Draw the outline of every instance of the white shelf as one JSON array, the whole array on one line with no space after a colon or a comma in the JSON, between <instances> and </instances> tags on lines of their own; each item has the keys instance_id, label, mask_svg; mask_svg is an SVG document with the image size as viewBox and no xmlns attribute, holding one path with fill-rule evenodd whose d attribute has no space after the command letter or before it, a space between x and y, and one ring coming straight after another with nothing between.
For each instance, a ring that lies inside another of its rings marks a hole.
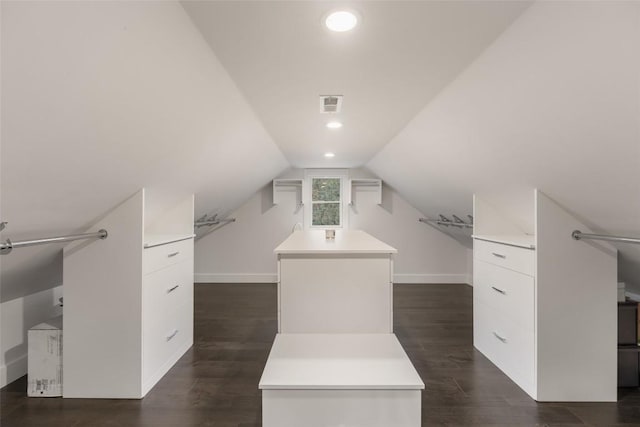
<instances>
[{"instance_id":1,"label":"white shelf","mask_svg":"<svg viewBox=\"0 0 640 427\"><path fill-rule=\"evenodd\" d=\"M263 390L273 389L278 390L288 389L303 390L334 390L338 389L357 390L417 390L424 389L424 384L394 334L277 334L258 387Z\"/></svg>"},{"instance_id":2,"label":"white shelf","mask_svg":"<svg viewBox=\"0 0 640 427\"><path fill-rule=\"evenodd\" d=\"M498 243L529 249L535 249L535 236L529 235L472 235L472 238L480 240Z\"/></svg>"},{"instance_id":3,"label":"white shelf","mask_svg":"<svg viewBox=\"0 0 640 427\"><path fill-rule=\"evenodd\" d=\"M377 193L377 197L376 204L381 205L382 203L382 180L378 179L363 178L359 179L350 179L350 190L349 205L354 205L354 187L372 187Z\"/></svg>"},{"instance_id":4,"label":"white shelf","mask_svg":"<svg viewBox=\"0 0 640 427\"><path fill-rule=\"evenodd\" d=\"M276 205L281 203L280 192L282 191L294 191L298 193L297 196L300 206L302 203L302 199L303 179L294 179L285 178L281 179L273 179L273 204Z\"/></svg>"},{"instance_id":5,"label":"white shelf","mask_svg":"<svg viewBox=\"0 0 640 427\"><path fill-rule=\"evenodd\" d=\"M289 187L294 186L302 186L303 180L301 179L274 179L273 182L274 186L278 187L281 186L285 186Z\"/></svg>"}]
</instances>

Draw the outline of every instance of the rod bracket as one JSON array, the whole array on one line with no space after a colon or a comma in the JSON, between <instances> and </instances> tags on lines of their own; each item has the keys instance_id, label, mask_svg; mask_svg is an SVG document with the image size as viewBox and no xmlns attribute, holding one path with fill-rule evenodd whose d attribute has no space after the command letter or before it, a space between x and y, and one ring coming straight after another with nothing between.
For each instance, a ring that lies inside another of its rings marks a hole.
<instances>
[{"instance_id":1,"label":"rod bracket","mask_svg":"<svg viewBox=\"0 0 640 427\"><path fill-rule=\"evenodd\" d=\"M13 245L10 239L7 239L5 243L1 244L0 245L0 255L5 255L10 254L13 248Z\"/></svg>"},{"instance_id":2,"label":"rod bracket","mask_svg":"<svg viewBox=\"0 0 640 427\"><path fill-rule=\"evenodd\" d=\"M574 230L571 235L574 240L580 240L582 232L579 230Z\"/></svg>"},{"instance_id":3,"label":"rod bracket","mask_svg":"<svg viewBox=\"0 0 640 427\"><path fill-rule=\"evenodd\" d=\"M99 238L103 240L107 238L108 237L108 233L106 229L100 229L98 232L101 234Z\"/></svg>"},{"instance_id":4,"label":"rod bracket","mask_svg":"<svg viewBox=\"0 0 640 427\"><path fill-rule=\"evenodd\" d=\"M0 231L4 230L6 227L8 223L9 222L4 221L2 222L0 222Z\"/></svg>"}]
</instances>

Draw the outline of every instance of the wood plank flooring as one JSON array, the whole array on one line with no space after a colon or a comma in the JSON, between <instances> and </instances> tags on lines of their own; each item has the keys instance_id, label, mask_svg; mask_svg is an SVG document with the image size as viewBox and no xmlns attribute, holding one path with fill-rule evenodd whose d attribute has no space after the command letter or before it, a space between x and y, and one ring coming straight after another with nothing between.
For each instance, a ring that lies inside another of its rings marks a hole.
<instances>
[{"instance_id":1,"label":"wood plank flooring","mask_svg":"<svg viewBox=\"0 0 640 427\"><path fill-rule=\"evenodd\" d=\"M78 426L105 427L189 427L193 426L246 427L260 426L260 395L257 385L276 331L276 287L270 284L218 284L195 286L195 345L143 400L94 400L26 397L26 377L0 390L0 427L74 427ZM640 390L620 390L618 403L567 403L539 404L531 399L472 347L472 288L465 285L395 285L395 331L426 385L423 395L423 426L430 426L626 426L640 426Z\"/></svg>"}]
</instances>

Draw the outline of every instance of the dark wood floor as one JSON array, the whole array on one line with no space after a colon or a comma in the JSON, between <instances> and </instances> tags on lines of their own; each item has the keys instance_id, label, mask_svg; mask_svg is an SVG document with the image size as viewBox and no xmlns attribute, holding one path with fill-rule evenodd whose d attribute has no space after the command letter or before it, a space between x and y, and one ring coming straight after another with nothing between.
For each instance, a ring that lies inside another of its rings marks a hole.
<instances>
[{"instance_id":1,"label":"dark wood floor","mask_svg":"<svg viewBox=\"0 0 640 427\"><path fill-rule=\"evenodd\" d=\"M276 285L196 285L195 345L143 400L92 400L25 397L26 379L22 378L0 391L0 426L5 427L56 426L120 426L187 427L191 426L246 427L260 425L260 395L257 385L276 331ZM395 285L395 331L426 385L423 395L423 425L428 426L640 426L640 390L620 390L618 403L594 404L537 404L472 347L472 289L465 285Z\"/></svg>"}]
</instances>

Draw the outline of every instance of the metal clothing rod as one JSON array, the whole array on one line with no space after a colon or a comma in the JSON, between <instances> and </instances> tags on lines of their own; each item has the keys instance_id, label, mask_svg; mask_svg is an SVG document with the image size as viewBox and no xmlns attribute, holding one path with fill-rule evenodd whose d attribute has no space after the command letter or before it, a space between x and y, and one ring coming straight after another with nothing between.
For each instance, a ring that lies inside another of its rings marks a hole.
<instances>
[{"instance_id":1,"label":"metal clothing rod","mask_svg":"<svg viewBox=\"0 0 640 427\"><path fill-rule=\"evenodd\" d=\"M45 244L67 242L77 240L94 238L105 239L108 237L108 232L104 229L97 231L99 232L68 235L64 236L52 237L30 240L19 241L13 242L8 238L5 243L0 243L0 254L4 255L10 253L13 249L18 248L38 245Z\"/></svg>"},{"instance_id":2,"label":"metal clothing rod","mask_svg":"<svg viewBox=\"0 0 640 427\"><path fill-rule=\"evenodd\" d=\"M439 225L448 226L452 226L460 228L473 228L473 224L458 222L439 220L435 220L424 218L419 218L419 221L425 223L434 223Z\"/></svg>"},{"instance_id":3,"label":"metal clothing rod","mask_svg":"<svg viewBox=\"0 0 640 427\"><path fill-rule=\"evenodd\" d=\"M224 223L234 222L237 220L234 218L230 218L228 219L216 220L202 221L198 221L193 224L196 228L208 226L216 225Z\"/></svg>"},{"instance_id":4,"label":"metal clothing rod","mask_svg":"<svg viewBox=\"0 0 640 427\"><path fill-rule=\"evenodd\" d=\"M583 233L579 230L574 230L571 235L573 239L578 240L584 239L601 240L619 242L634 244L640 244L640 238L620 236L607 235L595 234Z\"/></svg>"}]
</instances>

